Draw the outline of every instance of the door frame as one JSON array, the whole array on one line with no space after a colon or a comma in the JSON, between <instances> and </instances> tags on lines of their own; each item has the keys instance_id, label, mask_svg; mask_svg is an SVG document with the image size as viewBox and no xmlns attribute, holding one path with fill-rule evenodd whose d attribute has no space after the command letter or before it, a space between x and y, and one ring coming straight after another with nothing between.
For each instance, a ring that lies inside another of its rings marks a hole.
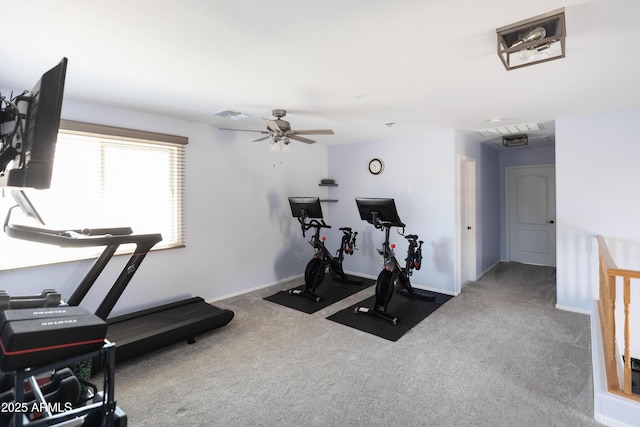
<instances>
[{"instance_id":1,"label":"door frame","mask_svg":"<svg viewBox=\"0 0 640 427\"><path fill-rule=\"evenodd\" d=\"M476 194L477 186L477 174L476 159L460 154L457 157L457 163L456 178L457 184L456 211L456 243L457 248L456 255L455 292L460 293L463 285L469 280L477 280L477 198ZM463 244L463 233L470 231L468 248L470 249L468 256L469 270L467 277L462 277L462 265L464 245ZM463 206L467 207L467 217L469 220L465 227L462 223L464 218L462 210ZM465 183L463 177L466 176L469 178ZM462 229L467 226L472 228L470 230ZM466 196L466 203L463 204L463 200Z\"/></svg>"}]
</instances>

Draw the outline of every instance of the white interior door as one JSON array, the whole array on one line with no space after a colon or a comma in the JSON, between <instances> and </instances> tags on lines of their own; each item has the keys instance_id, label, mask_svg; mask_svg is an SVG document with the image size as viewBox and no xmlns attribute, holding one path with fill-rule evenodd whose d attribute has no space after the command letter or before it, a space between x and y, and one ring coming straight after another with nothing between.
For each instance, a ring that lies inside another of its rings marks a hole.
<instances>
[{"instance_id":1,"label":"white interior door","mask_svg":"<svg viewBox=\"0 0 640 427\"><path fill-rule=\"evenodd\" d=\"M458 222L460 273L460 283L461 285L468 281L476 280L476 226L475 222L476 212L476 164L474 159L460 156L458 164L459 184L460 188L459 195Z\"/></svg>"},{"instance_id":2,"label":"white interior door","mask_svg":"<svg viewBox=\"0 0 640 427\"><path fill-rule=\"evenodd\" d=\"M556 237L555 214L555 166L551 165L534 166L512 167L507 168L507 212L508 252L510 260L530 264L556 266Z\"/></svg>"}]
</instances>

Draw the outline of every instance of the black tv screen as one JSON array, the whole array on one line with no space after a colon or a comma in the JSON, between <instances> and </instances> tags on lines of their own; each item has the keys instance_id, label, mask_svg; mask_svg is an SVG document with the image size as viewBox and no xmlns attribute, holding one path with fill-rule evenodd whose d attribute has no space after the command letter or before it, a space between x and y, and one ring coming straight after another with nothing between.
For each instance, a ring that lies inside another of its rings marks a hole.
<instances>
[{"instance_id":1,"label":"black tv screen","mask_svg":"<svg viewBox=\"0 0 640 427\"><path fill-rule=\"evenodd\" d=\"M291 209L292 216L298 218L323 218L320 202L318 197L288 197Z\"/></svg>"},{"instance_id":2,"label":"black tv screen","mask_svg":"<svg viewBox=\"0 0 640 427\"><path fill-rule=\"evenodd\" d=\"M355 198L356 202L361 219L373 224L374 218L374 212L376 220L385 223L390 223L391 226L404 227L405 225L400 219L396 208L394 198Z\"/></svg>"},{"instance_id":3,"label":"black tv screen","mask_svg":"<svg viewBox=\"0 0 640 427\"><path fill-rule=\"evenodd\" d=\"M3 143L0 153L0 185L11 187L27 187L39 189L46 189L50 187L57 136L59 128L67 64L67 58L63 58L57 65L42 75L31 91L18 96L7 106L2 117L15 120L15 126L3 123L3 129L11 129L11 133L3 137Z\"/></svg>"}]
</instances>

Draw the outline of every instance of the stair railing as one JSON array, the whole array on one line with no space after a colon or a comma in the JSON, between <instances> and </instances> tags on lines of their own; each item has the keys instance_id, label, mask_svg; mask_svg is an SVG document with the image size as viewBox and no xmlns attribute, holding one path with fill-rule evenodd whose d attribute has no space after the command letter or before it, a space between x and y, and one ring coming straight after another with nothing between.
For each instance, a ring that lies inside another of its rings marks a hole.
<instances>
[{"instance_id":1,"label":"stair railing","mask_svg":"<svg viewBox=\"0 0 640 427\"><path fill-rule=\"evenodd\" d=\"M631 306L631 279L640 279L640 271L622 269L618 268L610 252L606 242L602 236L598 236L599 262L599 276L600 280L598 305L600 318L607 386L609 392L624 397L640 402L640 395L632 393L632 379L631 356L630 352L631 344L630 312ZM624 328L623 359L617 355L616 340L616 327L615 310L617 299L617 293L616 284L619 279L622 284L622 299L624 315L623 328ZM622 371L622 382L618 373ZM621 370L619 364L623 365Z\"/></svg>"}]
</instances>

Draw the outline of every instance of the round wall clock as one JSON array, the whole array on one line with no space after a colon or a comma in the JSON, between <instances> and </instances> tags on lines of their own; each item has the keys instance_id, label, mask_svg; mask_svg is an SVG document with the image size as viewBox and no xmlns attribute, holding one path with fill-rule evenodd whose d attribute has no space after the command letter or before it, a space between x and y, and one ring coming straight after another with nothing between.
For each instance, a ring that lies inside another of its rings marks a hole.
<instances>
[{"instance_id":1,"label":"round wall clock","mask_svg":"<svg viewBox=\"0 0 640 427\"><path fill-rule=\"evenodd\" d=\"M382 161L377 158L373 158L369 163L369 169L370 173L375 175L380 174L383 170L384 166Z\"/></svg>"}]
</instances>

